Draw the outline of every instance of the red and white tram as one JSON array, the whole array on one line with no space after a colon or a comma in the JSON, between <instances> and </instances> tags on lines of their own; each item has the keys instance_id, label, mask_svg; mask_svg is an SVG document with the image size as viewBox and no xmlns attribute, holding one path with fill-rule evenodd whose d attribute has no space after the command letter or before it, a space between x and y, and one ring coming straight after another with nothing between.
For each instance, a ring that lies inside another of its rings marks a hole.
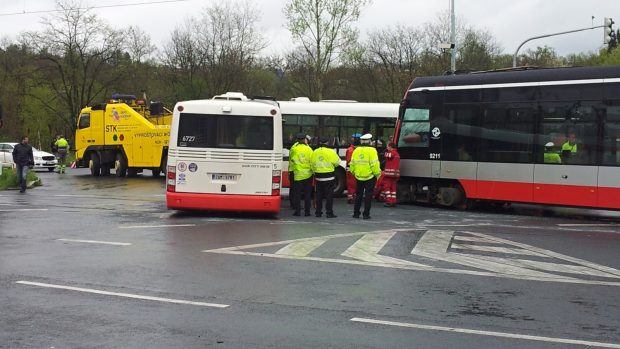
<instances>
[{"instance_id":1,"label":"red and white tram","mask_svg":"<svg viewBox=\"0 0 620 349\"><path fill-rule=\"evenodd\" d=\"M620 209L620 66L537 69L521 69L417 78L413 80L401 105L396 132L396 137L401 157L401 181L398 189L400 201L427 201L449 206L461 206L468 200L484 200L546 204L613 209Z\"/></svg>"}]
</instances>

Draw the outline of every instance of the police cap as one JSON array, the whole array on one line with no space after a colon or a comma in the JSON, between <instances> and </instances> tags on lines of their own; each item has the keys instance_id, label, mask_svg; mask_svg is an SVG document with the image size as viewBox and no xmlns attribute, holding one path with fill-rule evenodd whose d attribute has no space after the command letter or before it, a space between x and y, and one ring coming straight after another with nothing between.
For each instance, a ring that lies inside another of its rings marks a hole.
<instances>
[{"instance_id":1,"label":"police cap","mask_svg":"<svg viewBox=\"0 0 620 349\"><path fill-rule=\"evenodd\" d=\"M326 136L321 136L319 140L320 143L323 144L327 144L329 142L329 138Z\"/></svg>"},{"instance_id":2,"label":"police cap","mask_svg":"<svg viewBox=\"0 0 620 349\"><path fill-rule=\"evenodd\" d=\"M372 138L372 134L368 133L363 135L359 138L362 140L371 140Z\"/></svg>"},{"instance_id":3,"label":"police cap","mask_svg":"<svg viewBox=\"0 0 620 349\"><path fill-rule=\"evenodd\" d=\"M306 136L304 133L299 133L297 134L296 135L296 139L301 140L302 140L307 137Z\"/></svg>"}]
</instances>

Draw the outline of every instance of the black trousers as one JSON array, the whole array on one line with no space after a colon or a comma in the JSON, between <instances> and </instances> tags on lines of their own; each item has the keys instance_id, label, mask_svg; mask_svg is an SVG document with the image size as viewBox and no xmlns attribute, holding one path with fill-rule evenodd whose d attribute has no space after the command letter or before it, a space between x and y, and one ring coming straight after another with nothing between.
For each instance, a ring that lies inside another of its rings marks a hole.
<instances>
[{"instance_id":1,"label":"black trousers","mask_svg":"<svg viewBox=\"0 0 620 349\"><path fill-rule=\"evenodd\" d=\"M312 177L304 180L298 181L294 181L294 205L295 213L299 213L301 209L301 198L303 194L304 200L304 210L306 214L309 214L311 209L312 189Z\"/></svg>"},{"instance_id":2,"label":"black trousers","mask_svg":"<svg viewBox=\"0 0 620 349\"><path fill-rule=\"evenodd\" d=\"M316 180L316 214L322 214L323 203L323 199L325 199L326 213L329 215L333 215L333 193L335 182L335 180L323 181Z\"/></svg>"},{"instance_id":3,"label":"black trousers","mask_svg":"<svg viewBox=\"0 0 620 349\"><path fill-rule=\"evenodd\" d=\"M289 184L289 198L290 206L291 208L295 208L295 193L294 172L289 170L288 174Z\"/></svg>"},{"instance_id":4,"label":"black trousers","mask_svg":"<svg viewBox=\"0 0 620 349\"><path fill-rule=\"evenodd\" d=\"M369 216L373 197L374 190L376 182L376 178L373 177L371 180L363 181L357 180L356 191L356 196L354 206L354 215L359 216L362 200L364 201L364 207L363 216Z\"/></svg>"}]
</instances>

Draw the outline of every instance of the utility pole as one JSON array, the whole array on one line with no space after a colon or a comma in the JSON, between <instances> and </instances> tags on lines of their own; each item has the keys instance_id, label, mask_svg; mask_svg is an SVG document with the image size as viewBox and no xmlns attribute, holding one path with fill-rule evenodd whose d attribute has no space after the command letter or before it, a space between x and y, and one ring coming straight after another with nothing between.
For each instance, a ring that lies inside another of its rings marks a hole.
<instances>
[{"instance_id":1,"label":"utility pole","mask_svg":"<svg viewBox=\"0 0 620 349\"><path fill-rule=\"evenodd\" d=\"M454 0L450 0L451 23L451 31L450 35L451 35L450 39L451 49L451 72L454 74L456 70L456 40L455 17L455 5L454 7L455 2Z\"/></svg>"}]
</instances>

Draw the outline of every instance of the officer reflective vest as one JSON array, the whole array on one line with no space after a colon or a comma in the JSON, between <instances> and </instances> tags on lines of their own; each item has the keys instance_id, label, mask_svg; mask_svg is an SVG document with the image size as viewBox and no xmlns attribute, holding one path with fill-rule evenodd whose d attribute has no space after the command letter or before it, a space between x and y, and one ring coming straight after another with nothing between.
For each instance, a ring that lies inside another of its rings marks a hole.
<instances>
[{"instance_id":1,"label":"officer reflective vest","mask_svg":"<svg viewBox=\"0 0 620 349\"><path fill-rule=\"evenodd\" d=\"M312 173L311 160L313 152L311 148L305 144L301 143L296 146L294 150L293 155L290 159L293 163L294 181L301 181L312 177Z\"/></svg>"},{"instance_id":2,"label":"officer reflective vest","mask_svg":"<svg viewBox=\"0 0 620 349\"><path fill-rule=\"evenodd\" d=\"M316 181L327 181L335 179L334 174L335 167L339 166L340 158L337 153L333 149L325 147L320 147L313 151L311 161L312 169L315 174Z\"/></svg>"},{"instance_id":3,"label":"officer reflective vest","mask_svg":"<svg viewBox=\"0 0 620 349\"><path fill-rule=\"evenodd\" d=\"M561 158L559 154L554 152L545 152L544 155L544 163L556 163L560 164L561 162Z\"/></svg>"},{"instance_id":4,"label":"officer reflective vest","mask_svg":"<svg viewBox=\"0 0 620 349\"><path fill-rule=\"evenodd\" d=\"M68 141L64 138L59 138L55 143L55 145L59 148L68 148Z\"/></svg>"},{"instance_id":5,"label":"officer reflective vest","mask_svg":"<svg viewBox=\"0 0 620 349\"><path fill-rule=\"evenodd\" d=\"M381 175L381 171L377 151L374 147L366 146L358 146L353 153L349 171L354 175L357 180L366 181L372 179L373 177L377 178Z\"/></svg>"},{"instance_id":6,"label":"officer reflective vest","mask_svg":"<svg viewBox=\"0 0 620 349\"><path fill-rule=\"evenodd\" d=\"M577 145L576 143L572 145L567 140L562 146L561 150L564 151L569 151L573 154L577 152Z\"/></svg>"},{"instance_id":7,"label":"officer reflective vest","mask_svg":"<svg viewBox=\"0 0 620 349\"><path fill-rule=\"evenodd\" d=\"M292 161L290 160L293 158L294 154L294 148L300 143L296 142L290 147L289 152L289 153L288 171L293 173L294 169L294 165Z\"/></svg>"},{"instance_id":8,"label":"officer reflective vest","mask_svg":"<svg viewBox=\"0 0 620 349\"><path fill-rule=\"evenodd\" d=\"M385 160L386 160L385 164L384 177L398 178L400 175L399 167L400 169L400 158L399 154L395 148L390 151L386 150L384 154Z\"/></svg>"}]
</instances>

